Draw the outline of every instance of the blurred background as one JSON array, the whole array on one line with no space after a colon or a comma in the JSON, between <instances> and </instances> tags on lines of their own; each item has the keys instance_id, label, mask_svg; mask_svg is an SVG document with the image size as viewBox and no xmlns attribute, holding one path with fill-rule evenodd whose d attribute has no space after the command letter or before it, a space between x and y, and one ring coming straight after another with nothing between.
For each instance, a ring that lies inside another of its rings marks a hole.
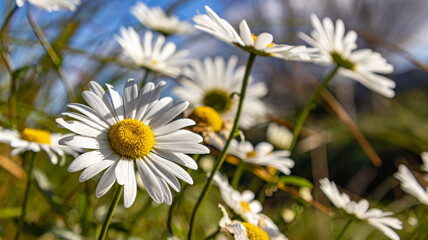
<instances>
[{"instance_id":1,"label":"blurred background","mask_svg":"<svg viewBox=\"0 0 428 240\"><path fill-rule=\"evenodd\" d=\"M183 20L191 22L194 15L205 12L206 4L235 27L245 18L254 33L268 32L273 34L275 43L304 44L295 34L300 31L307 33L311 31L310 14L315 13L319 17L341 18L345 23L346 29L358 32L358 48L370 48L380 52L396 69L389 77L397 83L395 99L386 99L351 80L336 76L328 87L329 94L324 94L317 107L306 122L303 137L292 157L296 163L291 173L308 179L315 184L313 197L326 205L330 203L319 193L318 179L327 176L357 200L362 197L396 212L406 211L402 218L406 230L399 234L407 236L416 228L408 216L412 216L416 219L424 213L412 198L404 198L396 180L392 176L398 164L403 163L418 170L421 163L420 153L428 148L428 2L423 0L182 0L174 1L143 1L149 6L159 6ZM61 63L70 84L79 102L84 102L80 95L90 80L102 84L109 83L121 90L127 78L143 79L144 71L127 62L119 45L113 37L121 26L132 26L142 34L145 27L128 11L137 1L83 0L75 12L58 11L50 13L32 6L34 17L62 59ZM97 181L91 180L84 184L78 183L78 173L69 174L64 167L52 166L47 156L40 154L36 166L45 178L39 176L37 189L33 191L34 199L29 202L27 236L42 239L68 239L93 238L94 230L100 223L112 196L96 199L94 192ZM66 109L67 95L51 61L33 33L23 9L19 9L11 21L6 37L18 81L17 106L18 126L40 128L56 132L65 130L57 128L54 119ZM269 87L269 94L263 99L271 112L266 121L247 131L246 136L254 143L265 140L268 121L291 127L321 79L328 73L329 69L307 63L288 62L272 58L258 57L252 74L256 81L264 81ZM284 193L271 188L274 194L263 199L266 214L273 217L289 239L330 239L329 231L346 220L333 218ZM9 158L9 145L0 144L0 236L9 240L14 233L25 181L21 157ZM136 196L140 204L135 204L129 209L119 207L114 217L112 236L116 239L133 236L137 239L163 239L167 209L165 205L142 210L144 204L152 204L144 190ZM178 49L189 49L191 58L200 59L206 57L238 55L240 65L246 64L247 53L226 44L205 33L196 31L189 35L168 37L168 41L176 42ZM176 227L180 237L185 236L188 218L201 188L205 173L201 170L194 173L195 184L178 210L183 221L177 221ZM4 64L0 60L0 123L2 127L10 127L8 104L10 76ZM214 187L211 200L204 204L209 213L200 215L201 223L197 230L208 234L216 229L220 213L215 206L220 198ZM241 190L249 188L257 193L267 189L254 184L252 173L245 173ZM15 5L14 1L0 0L0 24ZM355 235L353 239L386 238L375 230ZM289 224L278 209L291 209L297 216ZM177 82L173 79L165 79L168 85L162 95L171 95L170 90ZM235 166L226 164L223 171L230 174ZM351 227L356 232L360 225L356 224ZM373 165L379 158L382 166ZM126 217L137 212L138 216L131 218Z\"/></svg>"}]
</instances>

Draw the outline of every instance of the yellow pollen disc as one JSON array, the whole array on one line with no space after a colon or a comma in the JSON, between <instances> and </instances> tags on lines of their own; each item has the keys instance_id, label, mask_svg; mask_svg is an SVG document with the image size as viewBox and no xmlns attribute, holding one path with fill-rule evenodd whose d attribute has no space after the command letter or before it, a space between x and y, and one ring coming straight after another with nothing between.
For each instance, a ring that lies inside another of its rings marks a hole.
<instances>
[{"instance_id":1,"label":"yellow pollen disc","mask_svg":"<svg viewBox=\"0 0 428 240\"><path fill-rule=\"evenodd\" d=\"M138 120L132 119L125 119L118 122L112 126L109 132L108 137L110 145L115 152L120 155L127 158L132 159L136 159L141 158L149 153L155 144L154 135L152 131L149 127Z\"/></svg>"},{"instance_id":2,"label":"yellow pollen disc","mask_svg":"<svg viewBox=\"0 0 428 240\"><path fill-rule=\"evenodd\" d=\"M248 158L252 158L257 157L257 152L253 150L253 151L247 153L246 155Z\"/></svg>"},{"instance_id":3,"label":"yellow pollen disc","mask_svg":"<svg viewBox=\"0 0 428 240\"><path fill-rule=\"evenodd\" d=\"M259 227L247 222L244 222L242 223L246 229L247 233L247 237L251 240L269 240L269 238L268 234Z\"/></svg>"},{"instance_id":4,"label":"yellow pollen disc","mask_svg":"<svg viewBox=\"0 0 428 240\"><path fill-rule=\"evenodd\" d=\"M154 59L151 61L151 65L156 65L158 62L158 60Z\"/></svg>"},{"instance_id":5,"label":"yellow pollen disc","mask_svg":"<svg viewBox=\"0 0 428 240\"><path fill-rule=\"evenodd\" d=\"M252 36L255 43L258 38L258 36L255 36L252 32ZM273 47L274 45L275 44L271 43L266 47Z\"/></svg>"},{"instance_id":6,"label":"yellow pollen disc","mask_svg":"<svg viewBox=\"0 0 428 240\"><path fill-rule=\"evenodd\" d=\"M242 210L243 213L248 212L252 212L248 203L244 201L240 201L240 203Z\"/></svg>"},{"instance_id":7,"label":"yellow pollen disc","mask_svg":"<svg viewBox=\"0 0 428 240\"><path fill-rule=\"evenodd\" d=\"M202 106L195 108L192 113L189 117L194 120L197 124L201 124L199 123L205 124L211 127L213 131L219 131L222 129L223 121L219 113L216 112L213 108L206 106Z\"/></svg>"},{"instance_id":8,"label":"yellow pollen disc","mask_svg":"<svg viewBox=\"0 0 428 240\"><path fill-rule=\"evenodd\" d=\"M21 138L25 140L30 142L34 142L42 144L51 144L51 141L50 134L48 131L35 129L27 128L26 128L22 131L21 136Z\"/></svg>"}]
</instances>

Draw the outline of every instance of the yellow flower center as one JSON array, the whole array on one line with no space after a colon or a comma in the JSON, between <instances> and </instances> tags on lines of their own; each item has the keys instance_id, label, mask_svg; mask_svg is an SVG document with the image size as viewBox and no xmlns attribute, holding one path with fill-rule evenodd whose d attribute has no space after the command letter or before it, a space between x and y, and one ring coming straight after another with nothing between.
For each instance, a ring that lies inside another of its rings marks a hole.
<instances>
[{"instance_id":1,"label":"yellow flower center","mask_svg":"<svg viewBox=\"0 0 428 240\"><path fill-rule=\"evenodd\" d=\"M206 93L202 101L205 106L207 106L211 107L220 114L225 112L231 109L233 102L232 98L229 93L221 89L214 89L207 92Z\"/></svg>"},{"instance_id":2,"label":"yellow flower center","mask_svg":"<svg viewBox=\"0 0 428 240\"><path fill-rule=\"evenodd\" d=\"M115 152L120 155L127 158L132 159L136 159L141 158L149 153L155 144L154 135L152 131L149 127L138 120L132 119L125 119L114 124L111 128L109 132L108 137L110 145Z\"/></svg>"},{"instance_id":3,"label":"yellow flower center","mask_svg":"<svg viewBox=\"0 0 428 240\"><path fill-rule=\"evenodd\" d=\"M244 201L240 201L240 205L242 209L243 214L244 213L248 212L252 212L250 207L248 203Z\"/></svg>"},{"instance_id":4,"label":"yellow flower center","mask_svg":"<svg viewBox=\"0 0 428 240\"><path fill-rule=\"evenodd\" d=\"M247 233L247 237L251 240L269 240L269 238L268 234L259 227L247 222L244 222L242 223L246 229Z\"/></svg>"},{"instance_id":5,"label":"yellow flower center","mask_svg":"<svg viewBox=\"0 0 428 240\"><path fill-rule=\"evenodd\" d=\"M252 158L257 157L257 152L253 150L253 151L247 153L246 155L248 158Z\"/></svg>"},{"instance_id":6,"label":"yellow flower center","mask_svg":"<svg viewBox=\"0 0 428 240\"><path fill-rule=\"evenodd\" d=\"M252 37L255 43L258 38L258 36L254 36L256 35L252 33ZM266 47L273 47L274 45L275 44L271 43Z\"/></svg>"},{"instance_id":7,"label":"yellow flower center","mask_svg":"<svg viewBox=\"0 0 428 240\"><path fill-rule=\"evenodd\" d=\"M355 69L355 64L347 59L343 58L340 54L334 51L330 53L333 60L336 64L346 69L348 69L354 71Z\"/></svg>"},{"instance_id":8,"label":"yellow flower center","mask_svg":"<svg viewBox=\"0 0 428 240\"><path fill-rule=\"evenodd\" d=\"M152 59L151 61L151 65L156 65L158 62L158 60L156 59Z\"/></svg>"},{"instance_id":9,"label":"yellow flower center","mask_svg":"<svg viewBox=\"0 0 428 240\"><path fill-rule=\"evenodd\" d=\"M25 140L30 142L34 142L42 144L51 144L51 141L50 134L48 131L35 129L27 128L26 128L22 131L21 136L21 138Z\"/></svg>"},{"instance_id":10,"label":"yellow flower center","mask_svg":"<svg viewBox=\"0 0 428 240\"><path fill-rule=\"evenodd\" d=\"M220 131L222 128L223 122L221 117L212 107L206 106L202 106L195 108L190 116L190 118L194 120L197 124L202 124L207 125L211 127L213 131Z\"/></svg>"}]
</instances>

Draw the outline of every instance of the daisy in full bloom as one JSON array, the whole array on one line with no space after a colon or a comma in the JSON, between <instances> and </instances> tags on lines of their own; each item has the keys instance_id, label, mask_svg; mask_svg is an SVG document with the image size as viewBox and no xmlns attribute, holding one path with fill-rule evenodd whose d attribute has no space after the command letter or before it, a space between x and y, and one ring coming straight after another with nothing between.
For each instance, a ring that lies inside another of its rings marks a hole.
<instances>
[{"instance_id":1,"label":"daisy in full bloom","mask_svg":"<svg viewBox=\"0 0 428 240\"><path fill-rule=\"evenodd\" d=\"M249 190L246 190L242 193L236 190L231 186L230 186L226 177L217 172L214 177L214 184L218 186L223 200L226 204L229 207L237 214L238 214L244 219L249 222L257 222L258 219L257 214L261 213L262 209L262 206L259 201L255 200L255 196L253 192Z\"/></svg>"},{"instance_id":2,"label":"daisy in full bloom","mask_svg":"<svg viewBox=\"0 0 428 240\"><path fill-rule=\"evenodd\" d=\"M289 148L292 141L293 135L291 131L288 128L281 126L274 122L273 122L268 125L266 135L267 140L271 143L276 147L280 149L287 149Z\"/></svg>"},{"instance_id":3,"label":"daisy in full bloom","mask_svg":"<svg viewBox=\"0 0 428 240\"><path fill-rule=\"evenodd\" d=\"M270 56L287 60L304 61L311 60L312 51L308 50L305 46L296 46L281 44L277 44L273 43L273 35L264 32L257 36L252 33L246 21L242 20L239 26L240 30L240 34L225 20L220 18L210 7L206 6L205 7L207 14L196 15L193 19L197 24L195 27L200 30L204 31L227 43L234 45L248 52L262 56Z\"/></svg>"},{"instance_id":4,"label":"daisy in full bloom","mask_svg":"<svg viewBox=\"0 0 428 240\"><path fill-rule=\"evenodd\" d=\"M165 38L163 35L159 35L154 45L152 45L153 37L153 33L150 31L146 31L142 42L137 32L131 27L126 28L122 27L120 30L121 36L117 35L114 36L123 49L125 55L132 59L135 64L150 71L173 77L175 77L179 75L183 66L187 64L188 60L186 58L188 54L188 50L182 50L176 51L176 45L171 42L165 43Z\"/></svg>"},{"instance_id":5,"label":"daisy in full bloom","mask_svg":"<svg viewBox=\"0 0 428 240\"><path fill-rule=\"evenodd\" d=\"M219 56L214 59L206 58L202 61L193 61L190 66L183 71L184 78L180 80L180 85L176 87L171 91L180 99L189 101L192 107L207 106L212 108L221 115L222 119L226 120L234 118L238 107L239 99L233 96L233 92L240 92L245 69L245 65L237 68L237 57L233 56L226 61ZM240 127L244 128L248 128L255 124L260 119L264 118L267 112L266 107L260 99L267 94L267 88L264 82L253 82L253 79L250 77L241 117Z\"/></svg>"},{"instance_id":6,"label":"daisy in full bloom","mask_svg":"<svg viewBox=\"0 0 428 240\"><path fill-rule=\"evenodd\" d=\"M343 21L338 19L335 26L330 18L324 18L322 24L316 15L312 14L311 21L314 28L310 36L303 33L299 33L299 37L313 47L318 48L321 54L325 57L326 61L320 61L321 64L334 64L340 66L339 73L344 76L355 80L374 91L386 97L390 98L394 96L395 81L378 74L388 74L393 72L393 66L386 61L380 54L369 49L354 50L358 47L356 43L357 36L356 32L352 31L345 33L345 29Z\"/></svg>"},{"instance_id":7,"label":"daisy in full bloom","mask_svg":"<svg viewBox=\"0 0 428 240\"><path fill-rule=\"evenodd\" d=\"M168 184L176 191L180 191L180 184L177 178L193 185L192 177L177 164L193 169L197 169L197 165L193 159L185 154L203 154L209 152L208 148L200 144L202 137L182 128L196 124L190 119L173 120L189 106L188 102L182 101L174 102L171 97L158 98L166 82L162 81L157 84L147 83L138 95L137 85L132 78L125 83L123 98L111 85L107 85L109 95L97 82L89 82L89 91L85 91L81 94L89 106L76 103L72 103L67 106L81 113L68 112L62 114L75 120L67 121L62 118L56 120L59 125L77 134L62 139L61 143L70 146L74 146L92 150L81 155L72 162L67 169L71 172L82 171L79 180L83 182L106 170L100 180L96 189L96 196L100 197L107 193L116 181L120 185L124 185L124 206L128 208L132 205L136 197L137 189L135 170L135 164L143 183L148 193L156 203L166 202L169 206L173 200Z\"/></svg>"},{"instance_id":8,"label":"daisy in full bloom","mask_svg":"<svg viewBox=\"0 0 428 240\"><path fill-rule=\"evenodd\" d=\"M396 174L395 172L395 177L400 181L401 187L405 192L413 196L419 200L422 204L428 205L428 189L425 189L421 186L413 175L408 168L404 165L399 165L398 170L399 170Z\"/></svg>"},{"instance_id":9,"label":"daisy in full bloom","mask_svg":"<svg viewBox=\"0 0 428 240\"><path fill-rule=\"evenodd\" d=\"M272 220L261 217L257 223L242 222L235 220L231 220L228 215L225 208L219 203L219 207L224 215L219 222L219 226L221 227L221 231L225 232L230 235L236 240L288 240L283 234L279 232L278 227L274 224Z\"/></svg>"},{"instance_id":10,"label":"daisy in full bloom","mask_svg":"<svg viewBox=\"0 0 428 240\"><path fill-rule=\"evenodd\" d=\"M286 150L282 150L274 151L274 147L270 143L264 142L258 143L255 147L248 141L244 141L238 142L237 140L233 139L230 146L229 154L234 155L240 158L243 162L253 164L273 167L285 174L288 175L291 173L290 168L294 167L294 161L288 157L290 156L290 152Z\"/></svg>"},{"instance_id":11,"label":"daisy in full bloom","mask_svg":"<svg viewBox=\"0 0 428 240\"><path fill-rule=\"evenodd\" d=\"M390 216L394 214L391 212L384 212L379 209L375 208L369 209L369 203L367 200L363 199L358 202L352 201L348 195L344 193L340 193L335 183L330 181L326 178L320 179L321 189L328 198L336 207L344 210L348 214L352 215L361 220L367 221L367 223L380 231L384 234L389 238L395 240L399 240L399 237L391 228L402 230L402 222L398 219Z\"/></svg>"},{"instance_id":12,"label":"daisy in full bloom","mask_svg":"<svg viewBox=\"0 0 428 240\"><path fill-rule=\"evenodd\" d=\"M53 11L64 10L68 10L73 11L77 8L75 7L80 4L80 0L16 0L16 3L19 7L23 7L26 1L40 8L42 8L50 12Z\"/></svg>"},{"instance_id":13,"label":"daisy in full bloom","mask_svg":"<svg viewBox=\"0 0 428 240\"><path fill-rule=\"evenodd\" d=\"M142 2L137 2L131 9L131 13L146 27L153 30L160 32L165 35L176 34L184 34L192 32L194 29L192 25L188 22L180 21L177 16L167 16L164 10L159 7L150 8Z\"/></svg>"},{"instance_id":14,"label":"daisy in full bloom","mask_svg":"<svg viewBox=\"0 0 428 240\"><path fill-rule=\"evenodd\" d=\"M34 129L30 128L25 128L20 134L17 130L5 129L0 129L0 142L7 143L14 148L11 152L11 156L14 156L23 152L26 151L40 152L42 150L46 152L49 156L50 160L53 164L58 164L58 154L62 159L59 161L60 165L64 165L66 158L66 153L76 157L81 149L76 147L64 146L59 144L59 140L66 136L70 136L70 134L51 133L45 130Z\"/></svg>"}]
</instances>

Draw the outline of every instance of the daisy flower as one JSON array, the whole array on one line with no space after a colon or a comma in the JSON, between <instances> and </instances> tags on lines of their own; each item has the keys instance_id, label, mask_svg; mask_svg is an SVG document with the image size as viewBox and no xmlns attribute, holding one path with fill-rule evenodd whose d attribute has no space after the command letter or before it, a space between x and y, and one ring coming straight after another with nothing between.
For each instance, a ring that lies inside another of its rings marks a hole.
<instances>
[{"instance_id":1,"label":"daisy flower","mask_svg":"<svg viewBox=\"0 0 428 240\"><path fill-rule=\"evenodd\" d=\"M257 36L252 33L246 21L242 20L239 26L240 30L240 34L225 20L220 18L210 7L206 6L205 7L207 14L196 15L193 19L196 23L195 27L198 29L206 32L225 42L238 47L248 52L262 56L269 56L288 60L305 61L311 60L312 51L308 50L305 46L296 46L281 44L277 44L273 43L273 36L268 33L262 33Z\"/></svg>"},{"instance_id":2,"label":"daisy flower","mask_svg":"<svg viewBox=\"0 0 428 240\"><path fill-rule=\"evenodd\" d=\"M419 200L421 202L426 205L428 205L428 189L424 189L418 182L408 168L404 165L399 165L398 170L399 170L396 174L395 172L395 177L400 181L401 187L405 192L413 196Z\"/></svg>"},{"instance_id":3,"label":"daisy flower","mask_svg":"<svg viewBox=\"0 0 428 240\"><path fill-rule=\"evenodd\" d=\"M130 58L137 65L150 71L173 77L175 77L179 75L183 66L187 64L188 60L186 58L189 52L185 50L176 51L176 45L171 42L165 43L165 37L162 35L158 36L154 45L152 45L153 37L153 33L150 31L146 31L144 35L143 44L140 37L132 27L125 28L123 26L120 30L121 36L117 35L114 36L123 49L124 54Z\"/></svg>"},{"instance_id":4,"label":"daisy flower","mask_svg":"<svg viewBox=\"0 0 428 240\"><path fill-rule=\"evenodd\" d=\"M289 148L292 141L293 135L291 131L288 128L281 126L274 122L273 122L268 125L266 134L267 140L271 143L276 147L282 149L287 149Z\"/></svg>"},{"instance_id":5,"label":"daisy flower","mask_svg":"<svg viewBox=\"0 0 428 240\"><path fill-rule=\"evenodd\" d=\"M68 10L73 11L77 8L75 7L80 4L80 0L16 0L16 5L17 3L18 7L23 7L26 1L40 8L42 8L50 12L53 11L64 10Z\"/></svg>"},{"instance_id":6,"label":"daisy flower","mask_svg":"<svg viewBox=\"0 0 428 240\"><path fill-rule=\"evenodd\" d=\"M236 92L240 92L243 78L245 70L245 66L241 66L237 68L237 57L233 56L226 61L221 56L214 59L206 58L202 61L193 61L188 68L183 70L183 74L186 78L180 79L180 85L176 87L171 91L180 99L189 101L193 108L201 106L208 106L212 108L221 115L222 119L234 119L238 107L239 99L231 95ZM250 76L241 117L240 127L247 128L253 126L258 120L263 119L267 112L266 107L260 99L267 94L267 88L264 82L259 82L255 83Z\"/></svg>"},{"instance_id":7,"label":"daisy flower","mask_svg":"<svg viewBox=\"0 0 428 240\"><path fill-rule=\"evenodd\" d=\"M124 185L124 207L130 207L136 198L137 188L135 170L136 165L140 176L148 193L156 203L166 202L169 206L173 200L168 184L176 191L180 191L180 184L177 178L193 185L192 177L177 164L193 169L197 169L197 165L192 158L184 154L203 154L209 152L208 148L200 144L202 137L182 128L196 124L190 119L173 120L189 106L188 102L182 101L174 102L171 97L158 98L166 82L162 81L157 84L147 83L138 95L137 85L132 78L125 83L123 98L111 85L107 85L109 96L97 82L90 82L88 91L84 91L82 95L89 106L76 103L72 103L67 106L81 113L68 112L62 114L75 120L67 121L62 118L56 120L59 125L68 129L78 135L62 138L61 143L66 145L79 147L91 150L79 156L68 166L68 171L73 172L84 170L78 179L82 182L91 178L107 168L96 187L96 196L100 197L107 193L116 181L120 185Z\"/></svg>"},{"instance_id":8,"label":"daisy flower","mask_svg":"<svg viewBox=\"0 0 428 240\"><path fill-rule=\"evenodd\" d=\"M314 28L310 36L303 33L299 33L299 37L310 45L319 49L320 53L325 57L326 61L319 61L319 63L340 66L338 73L344 76L355 80L372 90L386 97L390 98L394 96L395 81L378 74L388 74L393 72L393 66L389 64L380 54L369 49L365 49L355 50L357 47L356 41L357 35L355 31L350 31L346 33L343 21L338 19L335 26L330 18L324 18L322 24L316 15L312 14L311 21Z\"/></svg>"},{"instance_id":9,"label":"daisy flower","mask_svg":"<svg viewBox=\"0 0 428 240\"><path fill-rule=\"evenodd\" d=\"M70 136L70 134L51 133L45 130L34 129L30 128L25 128L20 134L17 130L7 129L0 129L0 142L6 143L14 148L11 152L11 156L14 156L23 152L26 151L40 152L42 150L46 152L49 156L50 160L53 164L58 164L58 156L61 156L60 165L64 164L66 160L66 153L76 157L81 149L76 147L64 146L59 144L59 140L65 137Z\"/></svg>"},{"instance_id":10,"label":"daisy flower","mask_svg":"<svg viewBox=\"0 0 428 240\"><path fill-rule=\"evenodd\" d=\"M214 184L218 186L223 200L226 204L229 207L236 213L240 215L244 219L249 222L257 222L258 219L257 214L261 213L262 209L262 206L259 201L255 200L255 196L253 192L249 190L246 190L242 193L234 189L230 186L228 182L227 177L219 175L218 171L214 176L213 180Z\"/></svg>"},{"instance_id":11,"label":"daisy flower","mask_svg":"<svg viewBox=\"0 0 428 240\"><path fill-rule=\"evenodd\" d=\"M273 167L285 174L288 175L292 172L290 170L294 165L294 161L288 157L290 156L290 152L286 150L282 150L274 151L274 147L270 143L264 142L259 143L254 148L251 143L247 141L243 141L239 142L237 140L233 139L230 145L229 153L236 156L246 163Z\"/></svg>"},{"instance_id":12,"label":"daisy flower","mask_svg":"<svg viewBox=\"0 0 428 240\"><path fill-rule=\"evenodd\" d=\"M192 32L194 29L192 25L188 22L180 21L177 16L167 16L164 10L159 7L150 8L142 2L137 2L131 9L131 13L146 27L153 30L157 31L165 35L176 34L184 34Z\"/></svg>"},{"instance_id":13,"label":"daisy flower","mask_svg":"<svg viewBox=\"0 0 428 240\"><path fill-rule=\"evenodd\" d=\"M278 228L271 219L260 218L258 223L254 224L249 222L242 222L235 220L231 220L228 215L224 207L220 203L219 206L224 216L220 219L219 224L221 230L233 236L234 240L288 240L283 234L279 232Z\"/></svg>"},{"instance_id":14,"label":"daisy flower","mask_svg":"<svg viewBox=\"0 0 428 240\"><path fill-rule=\"evenodd\" d=\"M320 179L321 189L330 201L338 208L343 209L347 213L354 216L359 219L365 221L372 226L382 232L386 236L391 239L395 240L399 240L399 237L391 228L402 230L402 223L399 219L389 216L393 215L393 212L383 212L382 210L375 208L369 209L369 203L367 200L363 199L358 202L352 201L348 195L344 193L340 193L335 183L330 181L326 178Z\"/></svg>"}]
</instances>

